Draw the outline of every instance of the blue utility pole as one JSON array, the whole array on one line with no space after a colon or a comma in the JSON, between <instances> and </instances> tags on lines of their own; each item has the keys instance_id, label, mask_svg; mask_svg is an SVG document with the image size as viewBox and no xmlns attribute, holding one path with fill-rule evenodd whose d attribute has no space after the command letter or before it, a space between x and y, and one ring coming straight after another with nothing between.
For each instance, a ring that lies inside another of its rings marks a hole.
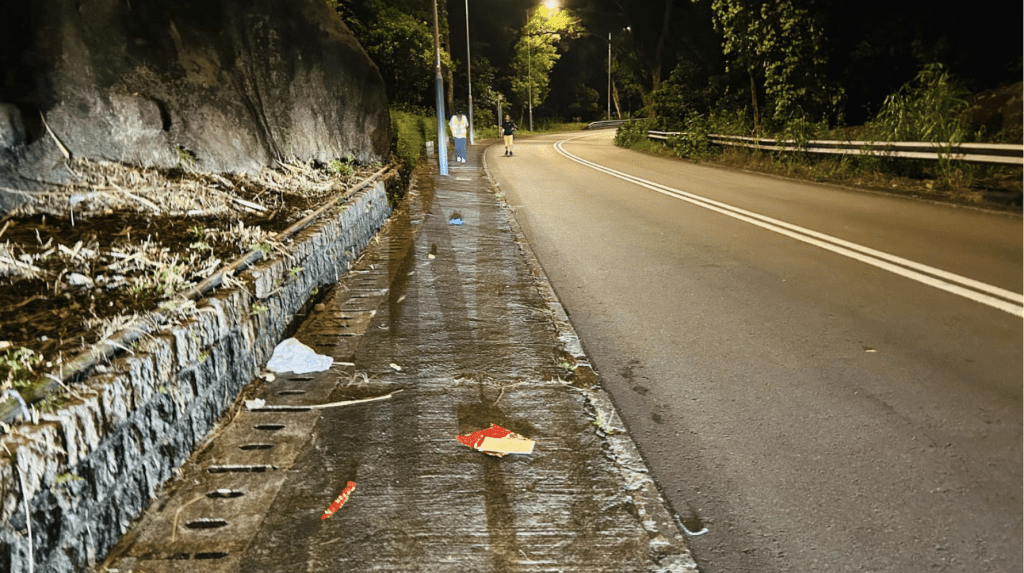
<instances>
[{"instance_id":1,"label":"blue utility pole","mask_svg":"<svg viewBox=\"0 0 1024 573\"><path fill-rule=\"evenodd\" d=\"M447 160L447 137L445 127L445 118L443 83L441 65L439 34L439 26L437 6L437 0L433 0L435 52L436 57L435 76L435 82L438 142L439 174L445 176L449 175Z\"/></svg>"}]
</instances>

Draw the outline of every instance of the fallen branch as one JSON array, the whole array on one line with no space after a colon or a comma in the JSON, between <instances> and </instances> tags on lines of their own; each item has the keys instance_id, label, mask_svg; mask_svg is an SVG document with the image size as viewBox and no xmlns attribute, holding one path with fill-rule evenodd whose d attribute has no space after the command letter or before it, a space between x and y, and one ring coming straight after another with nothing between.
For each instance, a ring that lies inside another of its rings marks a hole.
<instances>
[{"instance_id":1,"label":"fallen branch","mask_svg":"<svg viewBox=\"0 0 1024 573\"><path fill-rule=\"evenodd\" d=\"M161 210L160 207L148 200L133 194L115 185L116 189L128 197L133 199L149 207L159 214Z\"/></svg>"},{"instance_id":2,"label":"fallen branch","mask_svg":"<svg viewBox=\"0 0 1024 573\"><path fill-rule=\"evenodd\" d=\"M4 256L0 256L0 264L7 264L36 273L47 274L44 270L28 263Z\"/></svg>"},{"instance_id":3,"label":"fallen branch","mask_svg":"<svg viewBox=\"0 0 1024 573\"><path fill-rule=\"evenodd\" d=\"M400 389L386 395L371 398L343 401L324 404L310 405L266 405L265 401L260 399L248 400L245 401L246 408L252 411L294 410L298 408L305 409L323 409L348 406L358 404L384 400L389 399L395 394L403 390Z\"/></svg>"},{"instance_id":4,"label":"fallen branch","mask_svg":"<svg viewBox=\"0 0 1024 573\"><path fill-rule=\"evenodd\" d=\"M178 528L178 524L180 513L186 508L194 503L199 501L205 497L205 494L193 499L179 507L176 511L174 517L172 525L172 534L171 543L174 543L176 540L176 536Z\"/></svg>"},{"instance_id":5,"label":"fallen branch","mask_svg":"<svg viewBox=\"0 0 1024 573\"><path fill-rule=\"evenodd\" d=\"M264 208L266 207L235 197L230 198L235 202L241 205L260 212L264 212L268 209Z\"/></svg>"},{"instance_id":6,"label":"fallen branch","mask_svg":"<svg viewBox=\"0 0 1024 573\"><path fill-rule=\"evenodd\" d=\"M325 404L309 406L312 409L322 409L345 406L389 399L395 394L403 390L400 389L386 395L377 397L357 400L343 401Z\"/></svg>"},{"instance_id":7,"label":"fallen branch","mask_svg":"<svg viewBox=\"0 0 1024 573\"><path fill-rule=\"evenodd\" d=\"M70 161L71 157L69 150L64 146L51 129L46 121L44 114L40 110L40 115L44 126L49 134L53 139L56 143L66 160Z\"/></svg>"}]
</instances>

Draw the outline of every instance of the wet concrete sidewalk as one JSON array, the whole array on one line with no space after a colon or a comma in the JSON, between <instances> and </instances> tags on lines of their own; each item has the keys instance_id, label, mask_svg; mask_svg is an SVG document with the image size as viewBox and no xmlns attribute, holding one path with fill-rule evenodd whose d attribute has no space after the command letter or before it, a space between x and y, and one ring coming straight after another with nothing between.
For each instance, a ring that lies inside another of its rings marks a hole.
<instances>
[{"instance_id":1,"label":"wet concrete sidewalk","mask_svg":"<svg viewBox=\"0 0 1024 573\"><path fill-rule=\"evenodd\" d=\"M494 193L481 162L484 146L473 146L468 164L454 164L448 178L421 171L405 201L357 264L300 327L295 337L337 363L327 373L278 376L247 391L275 408L254 411L238 406L231 423L222 428L114 551L104 571L380 571L481 572L552 571L607 572L696 570L688 548L584 354L567 320L502 199ZM533 454L493 457L461 445L454 436L486 428L495 423L537 442ZM328 520L321 516L350 480L357 485L346 504ZM389 399L342 407L309 410L307 406L390 394Z\"/></svg>"}]
</instances>

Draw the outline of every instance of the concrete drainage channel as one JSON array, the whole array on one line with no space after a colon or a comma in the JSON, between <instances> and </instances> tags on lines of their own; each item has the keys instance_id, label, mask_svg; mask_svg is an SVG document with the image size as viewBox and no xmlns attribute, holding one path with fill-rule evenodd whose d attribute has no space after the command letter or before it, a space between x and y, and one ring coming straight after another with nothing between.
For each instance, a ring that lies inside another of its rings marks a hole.
<instances>
[{"instance_id":1,"label":"concrete drainage channel","mask_svg":"<svg viewBox=\"0 0 1024 573\"><path fill-rule=\"evenodd\" d=\"M165 520L157 528L136 528L124 541L136 548L127 558L151 562L143 571L179 570L183 558L194 564L223 562L244 547L245 532L254 532L262 516L237 509L241 504L267 508L319 414L314 410L251 412L240 410L235 396L253 379L313 291L338 281L390 215L383 182L377 181L332 202L317 221L286 244L287 254L238 274L245 287L220 289L200 302L198 315L186 324L158 329L141 338L133 353L100 365L97 372L74 384L75 396L58 413L41 415L39 424L20 424L0 440L0 571L83 571L96 564L143 513L142 522ZM309 379L283 376L259 389L273 394L272 403L297 405L327 399L339 378L336 371ZM371 299L363 297L338 304L339 312L328 313L339 335L322 341L337 347L369 323ZM184 471L178 469L230 408L237 423L220 426L213 439ZM354 284L350 293L338 288L336 296L363 295L366 288ZM174 475L188 476L170 483L178 495L164 489ZM294 277L287 269L297 267L305 270ZM251 311L258 302L262 312Z\"/></svg>"},{"instance_id":2,"label":"concrete drainage channel","mask_svg":"<svg viewBox=\"0 0 1024 573\"><path fill-rule=\"evenodd\" d=\"M333 399L356 399L384 394L395 390L376 387L371 380L354 372L351 365L358 344L380 305L387 301L391 278L386 271L377 271L373 262L381 257L395 257L413 246L410 233L382 233L366 250L347 275L337 283L309 319L301 325L294 336L320 353L329 353L340 360L327 372L299 375L277 375L270 381L258 382L246 393L266 401L271 407L246 409L238 397L233 415L182 470L181 477L159 496L133 530L115 547L100 571L143 571L150 573L191 571L202 572L237 571L244 552L256 534L301 450L313 437L313 429L322 413L307 405L328 403ZM402 225L392 220L388 226Z\"/></svg>"}]
</instances>

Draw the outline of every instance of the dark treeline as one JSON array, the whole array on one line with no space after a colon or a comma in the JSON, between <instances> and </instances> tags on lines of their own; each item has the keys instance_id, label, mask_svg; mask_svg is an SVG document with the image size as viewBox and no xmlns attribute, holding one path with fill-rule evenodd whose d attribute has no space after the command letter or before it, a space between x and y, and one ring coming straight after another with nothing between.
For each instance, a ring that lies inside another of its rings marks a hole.
<instances>
[{"instance_id":1,"label":"dark treeline","mask_svg":"<svg viewBox=\"0 0 1024 573\"><path fill-rule=\"evenodd\" d=\"M563 34L552 44L557 51L550 68L550 85L541 102L534 97L534 116L556 120L594 120L603 117L610 106L612 116L659 117L664 125L681 125L688 114L743 113L753 129L776 129L795 121L831 125L859 125L875 117L890 96L926 69L943 70L943 81L955 82L959 94L976 93L1021 81L1021 30L1016 10L942 0L927 3L891 0L562 0L558 9L568 9L581 25L571 34ZM331 0L381 69L395 105L425 108L433 107L433 25L431 0ZM527 97L520 91L524 74L517 51L529 10L539 9L540 0L469 0L474 98L478 112L491 114L499 97L517 111L524 109ZM466 89L465 0L439 0L448 106L464 106ZM609 101L607 59L610 33L612 52L612 87Z\"/></svg>"}]
</instances>

